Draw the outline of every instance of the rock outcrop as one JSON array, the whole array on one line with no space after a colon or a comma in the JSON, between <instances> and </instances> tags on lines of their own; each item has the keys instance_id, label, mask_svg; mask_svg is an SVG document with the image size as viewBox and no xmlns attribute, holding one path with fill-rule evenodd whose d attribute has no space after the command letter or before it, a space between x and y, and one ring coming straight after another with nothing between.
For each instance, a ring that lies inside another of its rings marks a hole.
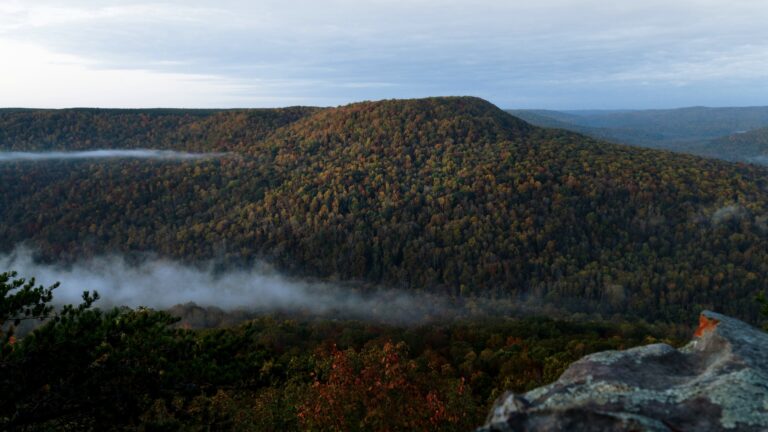
<instances>
[{"instance_id":1,"label":"rock outcrop","mask_svg":"<svg viewBox=\"0 0 768 432\"><path fill-rule=\"evenodd\" d=\"M587 356L571 365L556 382L521 395L508 393L497 400L482 431L718 431L768 431L768 335L738 320L706 310L701 314L699 327L690 343L679 350L665 344L655 344L622 351L606 351Z\"/></svg>"}]
</instances>

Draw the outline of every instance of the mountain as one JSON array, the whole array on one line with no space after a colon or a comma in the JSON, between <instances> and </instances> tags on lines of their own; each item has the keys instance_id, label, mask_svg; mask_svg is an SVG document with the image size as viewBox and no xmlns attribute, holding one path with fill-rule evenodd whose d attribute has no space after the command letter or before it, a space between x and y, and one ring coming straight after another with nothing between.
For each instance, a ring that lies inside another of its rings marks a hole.
<instances>
[{"instance_id":1,"label":"mountain","mask_svg":"<svg viewBox=\"0 0 768 432\"><path fill-rule=\"evenodd\" d=\"M244 141L251 141L263 138L270 132L317 110L317 108L292 107L281 109L212 110L194 109L94 109L90 108L55 110L0 110L0 150L46 151L51 150L79 150L109 148L129 149L140 148L227 151Z\"/></svg>"},{"instance_id":2,"label":"mountain","mask_svg":"<svg viewBox=\"0 0 768 432\"><path fill-rule=\"evenodd\" d=\"M562 129L586 135L596 139L606 140L614 142L653 148L666 148L657 144L664 141L664 135L654 131L652 127L640 128L635 128L620 126L590 126L588 119L594 116L599 117L610 112L594 111L573 111L574 114L548 110L506 110L511 114L539 127Z\"/></svg>"},{"instance_id":3,"label":"mountain","mask_svg":"<svg viewBox=\"0 0 768 432\"><path fill-rule=\"evenodd\" d=\"M510 114L534 125L547 128L552 128L570 130L580 129L584 131L592 131L594 128L580 124L581 118L577 115L573 115L562 112L551 110L537 110L533 109L525 110L515 110L511 109L505 111Z\"/></svg>"},{"instance_id":4,"label":"mountain","mask_svg":"<svg viewBox=\"0 0 768 432\"><path fill-rule=\"evenodd\" d=\"M581 133L594 137L621 143L704 155L708 155L707 151L699 148L710 140L739 132L768 126L768 107L731 107L721 108L699 107L689 107L676 109L654 110L592 111L570 111L564 112L541 110L509 110L509 112L534 124L545 127L556 127Z\"/></svg>"},{"instance_id":5,"label":"mountain","mask_svg":"<svg viewBox=\"0 0 768 432\"><path fill-rule=\"evenodd\" d=\"M768 128L762 128L739 133L711 140L701 147L701 154L728 160L738 161L768 165Z\"/></svg>"},{"instance_id":6,"label":"mountain","mask_svg":"<svg viewBox=\"0 0 768 432\"><path fill-rule=\"evenodd\" d=\"M535 127L478 98L456 97L366 102L328 109L301 109L285 118L285 111L217 112L167 128L165 137L186 136L184 141L157 140L179 149L227 149L233 153L221 158L183 162L130 160L4 163L0 169L0 248L8 252L22 242L37 248L40 260L72 260L105 253L154 254L189 261L216 260L226 267L267 260L286 272L323 278L430 291L468 298L475 296L507 297L531 304L550 304L571 310L679 321L709 307L752 320L758 315L753 299L762 286L761 275L768 273L768 178L764 169L660 151L610 144L570 132ZM90 125L74 120L48 132L72 148L88 147L89 134L76 134ZM102 127L115 136L154 136L134 122ZM246 119L258 115L280 119L262 130ZM30 137L4 141L4 148L36 147Z\"/></svg>"}]
</instances>

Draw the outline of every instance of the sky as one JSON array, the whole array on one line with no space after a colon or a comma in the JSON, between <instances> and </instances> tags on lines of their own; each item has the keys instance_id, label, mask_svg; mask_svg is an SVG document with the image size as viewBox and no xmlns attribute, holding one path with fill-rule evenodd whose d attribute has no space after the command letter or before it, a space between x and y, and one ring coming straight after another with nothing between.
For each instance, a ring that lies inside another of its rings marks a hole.
<instances>
[{"instance_id":1,"label":"sky","mask_svg":"<svg viewBox=\"0 0 768 432\"><path fill-rule=\"evenodd\" d=\"M0 107L184 107L189 108L272 107L297 105L334 106L364 100L452 95L470 95L484 98L503 108L590 109L667 108L698 105L713 106L768 105L768 2L757 0L399 0L181 0L159 1L135 0L0 0Z\"/></svg>"}]
</instances>

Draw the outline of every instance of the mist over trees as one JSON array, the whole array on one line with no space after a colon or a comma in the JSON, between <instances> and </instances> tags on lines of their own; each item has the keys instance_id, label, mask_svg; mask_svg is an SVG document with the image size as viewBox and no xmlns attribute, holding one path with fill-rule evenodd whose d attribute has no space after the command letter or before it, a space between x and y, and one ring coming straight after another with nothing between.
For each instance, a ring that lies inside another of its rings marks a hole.
<instances>
[{"instance_id":1,"label":"mist over trees","mask_svg":"<svg viewBox=\"0 0 768 432\"><path fill-rule=\"evenodd\" d=\"M84 293L83 302L54 311L49 305L56 287L48 288L9 272L0 274L0 409L0 428L7 430L364 430L383 431L399 429L466 430L480 424L491 401L506 389L527 390L554 379L569 363L585 353L611 348L623 348L654 340L662 331L642 325L568 322L541 318L520 320L503 319L425 326L397 327L351 321L312 321L264 317L227 329L191 330L175 326L177 319L164 312L143 308L101 310L93 306L98 296ZM31 334L16 340L9 325L16 319L45 317L49 320Z\"/></svg>"},{"instance_id":2,"label":"mist over trees","mask_svg":"<svg viewBox=\"0 0 768 432\"><path fill-rule=\"evenodd\" d=\"M480 424L493 400L505 390L523 392L554 380L569 364L587 353L656 342L687 333L696 313L708 307L757 322L765 304L755 301L768 271L768 181L763 168L612 144L563 131L536 128L476 98L433 98L420 100L368 102L338 108L193 112L179 111L8 111L14 127L1 146L18 151L96 149L113 138L117 149L144 148L147 143L182 152L229 152L225 158L7 161L0 164L0 262L66 282L67 289L49 288L8 273L1 276L0 428L27 430L73 429L84 430L376 430L413 429L466 430ZM113 297L121 286L155 295L161 307L182 293L166 276L213 301L239 303L236 288L274 303L278 310L237 323L214 317L218 311L190 304L172 307L169 313L143 307L117 308L89 293L81 300L63 295L67 307L51 308L56 295L109 286L103 294ZM373 319L378 314L394 316L421 302L430 313L443 307L437 300L453 300L473 313L427 322L341 319L334 308L345 304ZM16 318L46 318L31 334L15 335ZM567 319L521 317L527 305L538 305ZM279 309L293 299L309 312ZM324 298L334 318L322 316ZM278 272L258 273L266 262ZM322 282L315 287L299 278Z\"/></svg>"},{"instance_id":3,"label":"mist over trees","mask_svg":"<svg viewBox=\"0 0 768 432\"><path fill-rule=\"evenodd\" d=\"M231 268L265 260L286 273L336 280L356 280L372 284L465 297L532 298L580 311L627 315L687 323L701 308L712 308L754 321L758 312L753 299L761 287L760 275L768 273L766 170L665 152L614 145L570 133L536 128L507 114L487 102L472 98L434 98L417 100L367 103L314 111L295 120L293 109L239 113L229 111L213 114L247 119L246 124L260 124L288 114L287 125L248 139L253 130L237 121L217 123L216 134L246 137L235 146L220 146L208 138L186 142L187 149L230 150L236 157L199 161L146 161L10 163L0 165L0 236L6 253L16 244L27 241L43 261L73 261L109 253L138 254L149 252L189 262L214 259ZM195 136L206 137L214 133L200 128ZM726 215L721 208L739 208Z\"/></svg>"}]
</instances>

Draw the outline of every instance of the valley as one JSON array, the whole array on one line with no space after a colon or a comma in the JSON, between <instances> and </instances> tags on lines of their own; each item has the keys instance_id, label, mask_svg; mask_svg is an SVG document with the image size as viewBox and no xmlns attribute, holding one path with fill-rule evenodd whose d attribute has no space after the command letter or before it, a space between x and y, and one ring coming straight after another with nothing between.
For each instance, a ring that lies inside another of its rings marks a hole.
<instances>
[{"instance_id":1,"label":"valley","mask_svg":"<svg viewBox=\"0 0 768 432\"><path fill-rule=\"evenodd\" d=\"M612 144L572 133L532 126L477 98L435 98L353 104L337 108L219 112L201 120L208 128L195 122L169 128L166 119L141 123L117 116L134 129L111 127L100 140L115 134L113 148L173 148L180 151L232 152L224 157L184 161L123 159L0 163L2 252L7 253L24 243L43 261L65 263L112 253L138 257L146 253L190 263L214 260L222 269L247 267L260 260L287 274L331 281L356 281L365 286L424 291L466 298L478 296L547 304L573 311L668 321L690 320L703 308L713 308L753 320L758 317L753 298L761 286L758 275L766 273L766 181L764 169L666 152ZM1 149L38 150L24 134L0 142ZM81 149L98 144L54 129L51 136L64 134L68 149ZM91 113L81 123L74 122L70 130L92 127ZM155 143L134 137L157 137ZM31 119L43 114L28 112Z\"/></svg>"},{"instance_id":2,"label":"valley","mask_svg":"<svg viewBox=\"0 0 768 432\"><path fill-rule=\"evenodd\" d=\"M354 103L340 107L243 110L7 110L0 115L0 265L21 273L0 276L8 300L0 311L3 347L0 365L17 371L1 381L15 410L0 412L0 424L33 430L63 427L82 429L153 427L175 430L205 427L232 430L366 430L419 429L464 430L480 425L493 402L507 390L525 392L554 381L573 362L586 354L659 342L681 345L701 309L715 309L756 324L763 319L758 301L768 269L768 173L764 167L613 143L568 131L532 125L477 97L450 97Z\"/></svg>"}]
</instances>

